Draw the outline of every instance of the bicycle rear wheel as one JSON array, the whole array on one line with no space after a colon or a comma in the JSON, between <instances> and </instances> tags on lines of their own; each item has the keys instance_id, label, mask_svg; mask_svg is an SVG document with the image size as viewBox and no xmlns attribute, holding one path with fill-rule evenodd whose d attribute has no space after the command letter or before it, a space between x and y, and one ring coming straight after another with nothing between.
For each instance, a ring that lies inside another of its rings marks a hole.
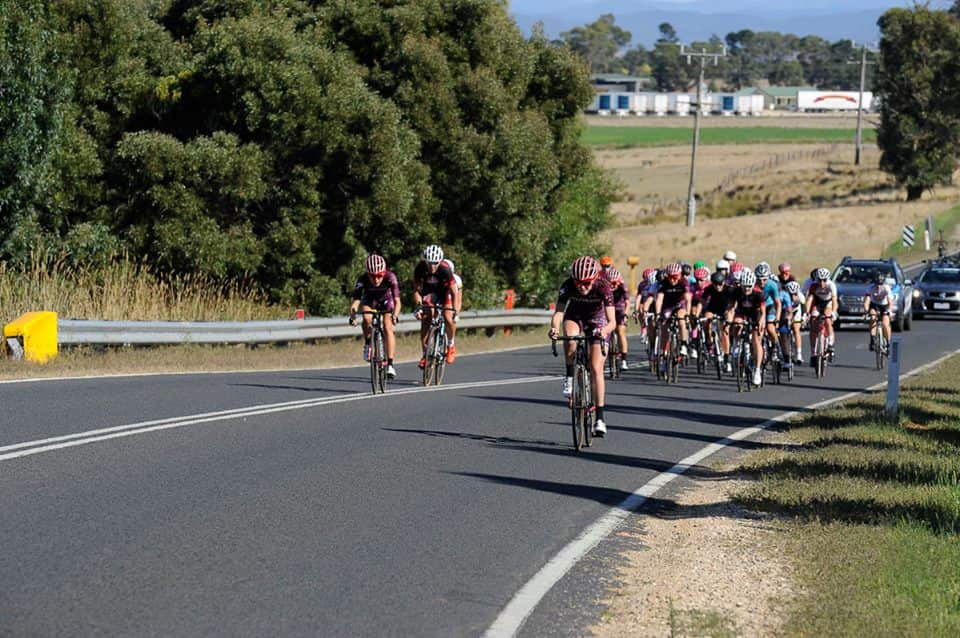
<instances>
[{"instance_id":1,"label":"bicycle rear wheel","mask_svg":"<svg viewBox=\"0 0 960 638\"><path fill-rule=\"evenodd\" d=\"M426 364L423 370L423 385L428 386L433 384L436 372L436 361L434 354L436 347L436 339L438 334L436 329L431 327L428 333L426 353L425 354Z\"/></svg>"},{"instance_id":2,"label":"bicycle rear wheel","mask_svg":"<svg viewBox=\"0 0 960 638\"><path fill-rule=\"evenodd\" d=\"M612 379L616 379L620 377L619 359L620 347L619 337L615 331L611 336L607 359L607 366L610 378Z\"/></svg>"},{"instance_id":3,"label":"bicycle rear wheel","mask_svg":"<svg viewBox=\"0 0 960 638\"><path fill-rule=\"evenodd\" d=\"M596 419L596 415L595 408L593 404L591 378L587 368L583 368L585 377L584 383L585 393L584 391L585 402L583 424L583 438L585 447L589 447L592 445L593 431Z\"/></svg>"},{"instance_id":4,"label":"bicycle rear wheel","mask_svg":"<svg viewBox=\"0 0 960 638\"><path fill-rule=\"evenodd\" d=\"M743 352L743 347L741 344L741 350L738 354L734 363L737 388L738 392L742 392L749 387L749 379L746 378L747 374L747 365L746 358ZM747 388L744 387L745 384Z\"/></svg>"}]
</instances>

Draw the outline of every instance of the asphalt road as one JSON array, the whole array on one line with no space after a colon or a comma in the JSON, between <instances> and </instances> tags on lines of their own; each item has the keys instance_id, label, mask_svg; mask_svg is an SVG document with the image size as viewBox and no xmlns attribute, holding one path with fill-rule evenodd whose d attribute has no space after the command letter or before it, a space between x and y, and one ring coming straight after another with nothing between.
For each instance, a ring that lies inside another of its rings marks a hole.
<instances>
[{"instance_id":1,"label":"asphalt road","mask_svg":"<svg viewBox=\"0 0 960 638\"><path fill-rule=\"evenodd\" d=\"M578 456L570 449L569 413L560 395L561 364L543 348L459 358L439 391L416 389L413 364L399 367L404 379L385 396L369 397L366 368L264 373L174 375L0 384L0 635L467 636L482 634L514 595L558 550L641 485L709 443L781 413L875 384L885 377L874 368L863 331L843 331L838 340L838 362L820 382L805 368L791 385L737 395L734 383L686 373L679 387L666 387L639 369L607 387L608 437ZM960 326L952 322L922 321L904 336L904 372L960 347ZM523 629L535 636L563 615L565 596L548 596Z\"/></svg>"}]
</instances>

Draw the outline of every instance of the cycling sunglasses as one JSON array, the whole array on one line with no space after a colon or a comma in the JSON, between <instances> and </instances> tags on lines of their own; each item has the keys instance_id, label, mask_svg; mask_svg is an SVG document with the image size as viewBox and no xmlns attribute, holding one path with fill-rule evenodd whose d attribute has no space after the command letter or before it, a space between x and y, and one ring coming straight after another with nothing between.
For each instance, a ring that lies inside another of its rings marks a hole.
<instances>
[{"instance_id":1,"label":"cycling sunglasses","mask_svg":"<svg viewBox=\"0 0 960 638\"><path fill-rule=\"evenodd\" d=\"M595 278L590 278L592 279L588 279L576 280L575 282L577 286L583 287L587 287L593 284L595 280Z\"/></svg>"}]
</instances>

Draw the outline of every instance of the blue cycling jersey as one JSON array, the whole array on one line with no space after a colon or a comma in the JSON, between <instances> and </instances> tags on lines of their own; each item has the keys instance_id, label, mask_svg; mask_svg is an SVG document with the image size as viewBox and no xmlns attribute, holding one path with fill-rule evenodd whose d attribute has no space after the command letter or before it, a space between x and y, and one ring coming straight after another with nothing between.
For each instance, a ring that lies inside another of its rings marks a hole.
<instances>
[{"instance_id":1,"label":"blue cycling jersey","mask_svg":"<svg viewBox=\"0 0 960 638\"><path fill-rule=\"evenodd\" d=\"M766 307L775 305L776 299L780 297L780 289L775 280L769 279L763 287L763 291Z\"/></svg>"}]
</instances>

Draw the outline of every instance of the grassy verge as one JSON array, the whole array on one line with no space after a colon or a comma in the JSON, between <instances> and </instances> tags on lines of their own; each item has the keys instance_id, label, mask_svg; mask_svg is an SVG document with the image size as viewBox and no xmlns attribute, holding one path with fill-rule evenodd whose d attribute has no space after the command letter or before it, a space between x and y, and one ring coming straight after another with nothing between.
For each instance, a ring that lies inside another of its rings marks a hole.
<instances>
[{"instance_id":1,"label":"grassy verge","mask_svg":"<svg viewBox=\"0 0 960 638\"><path fill-rule=\"evenodd\" d=\"M772 127L733 127L729 128L701 128L701 143L711 145L734 144L822 144L854 142L855 133L849 129L776 128ZM691 127L687 129L671 127L588 126L584 128L582 139L587 146L612 148L666 146L692 143L692 119ZM874 129L863 130L863 140L867 144L876 140Z\"/></svg>"},{"instance_id":2,"label":"grassy verge","mask_svg":"<svg viewBox=\"0 0 960 638\"><path fill-rule=\"evenodd\" d=\"M918 220L913 224L915 228L915 244L910 249L904 246L901 238L889 245L882 254L886 257L896 257L901 264L913 263L926 259L934 258L938 255L936 242L941 230L947 245L947 251L952 252L956 250L956 236L960 219L960 203L948 209L934 218L934 233L931 239L931 250L927 252L924 248L923 232L925 228L925 219Z\"/></svg>"},{"instance_id":3,"label":"grassy verge","mask_svg":"<svg viewBox=\"0 0 960 638\"><path fill-rule=\"evenodd\" d=\"M953 358L928 374L902 387L900 421L892 424L882 414L884 396L875 395L811 415L789 426L791 444L753 454L743 468L758 480L736 499L750 508L777 513L790 520L792 556L804 594L794 600L785 635L810 636L960 636L960 399L960 358Z\"/></svg>"}]
</instances>

